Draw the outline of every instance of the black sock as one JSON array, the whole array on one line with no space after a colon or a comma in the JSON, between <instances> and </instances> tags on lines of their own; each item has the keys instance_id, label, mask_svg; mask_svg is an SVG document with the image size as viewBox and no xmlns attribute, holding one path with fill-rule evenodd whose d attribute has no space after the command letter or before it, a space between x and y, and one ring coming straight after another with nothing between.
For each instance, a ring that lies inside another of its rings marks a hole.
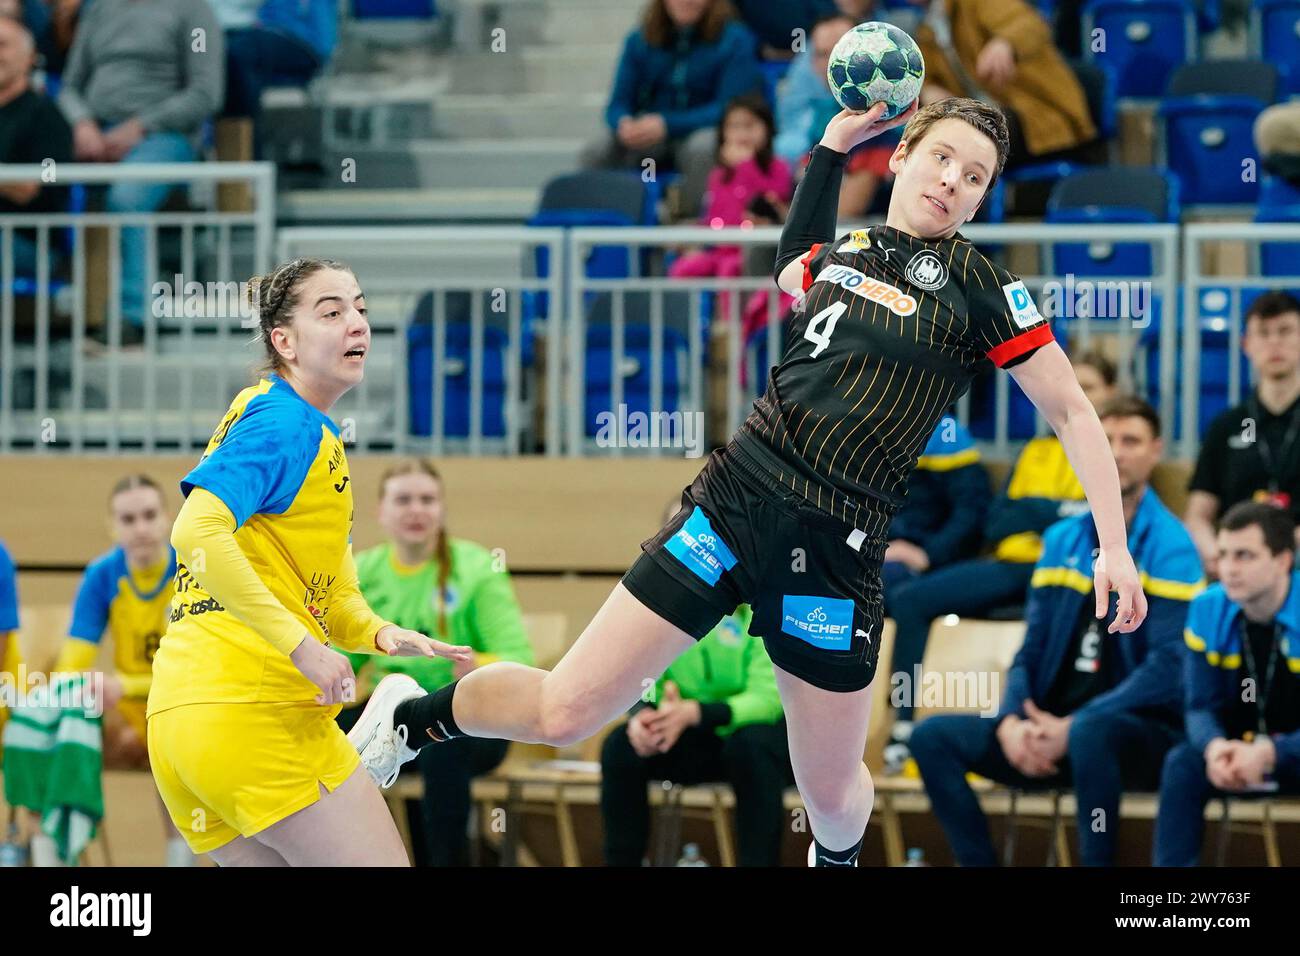
<instances>
[{"instance_id":1,"label":"black sock","mask_svg":"<svg viewBox=\"0 0 1300 956\"><path fill-rule=\"evenodd\" d=\"M466 736L456 724L452 715L452 699L458 682L453 682L430 694L404 701L394 709L394 728L405 724L407 731L407 747L417 750L430 743L441 742L458 737Z\"/></svg>"},{"instance_id":2,"label":"black sock","mask_svg":"<svg viewBox=\"0 0 1300 956\"><path fill-rule=\"evenodd\" d=\"M815 866L824 866L855 867L860 853L865 836L864 832L864 837L859 839L854 845L845 850L833 851L827 849L814 839L815 849Z\"/></svg>"}]
</instances>

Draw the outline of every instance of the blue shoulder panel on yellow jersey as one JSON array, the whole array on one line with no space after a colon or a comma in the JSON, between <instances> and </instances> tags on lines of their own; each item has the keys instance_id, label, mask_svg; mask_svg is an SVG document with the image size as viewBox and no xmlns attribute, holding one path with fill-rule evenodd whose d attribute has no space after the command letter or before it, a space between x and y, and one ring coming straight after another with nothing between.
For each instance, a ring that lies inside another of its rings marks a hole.
<instances>
[{"instance_id":1,"label":"blue shoulder panel on yellow jersey","mask_svg":"<svg viewBox=\"0 0 1300 956\"><path fill-rule=\"evenodd\" d=\"M252 398L221 440L182 481L182 491L186 496L194 486L201 487L218 497L228 507L239 527L257 513L280 514L289 508L319 451L323 426L337 435L339 431L332 420L307 403L283 380L273 376L270 389Z\"/></svg>"},{"instance_id":2,"label":"blue shoulder panel on yellow jersey","mask_svg":"<svg viewBox=\"0 0 1300 956\"><path fill-rule=\"evenodd\" d=\"M118 591L117 582L127 571L125 554L120 547L115 547L88 565L77 593L69 633L70 637L98 644L107 625L111 603Z\"/></svg>"},{"instance_id":3,"label":"blue shoulder panel on yellow jersey","mask_svg":"<svg viewBox=\"0 0 1300 956\"><path fill-rule=\"evenodd\" d=\"M16 573L11 557L4 546L0 543L0 633L16 631L19 625L16 578Z\"/></svg>"}]
</instances>

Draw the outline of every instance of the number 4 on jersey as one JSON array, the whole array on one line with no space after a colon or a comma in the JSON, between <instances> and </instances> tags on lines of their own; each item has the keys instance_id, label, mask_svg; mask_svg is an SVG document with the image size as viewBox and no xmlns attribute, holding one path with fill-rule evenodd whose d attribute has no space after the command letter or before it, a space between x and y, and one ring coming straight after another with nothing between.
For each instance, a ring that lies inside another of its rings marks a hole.
<instances>
[{"instance_id":1,"label":"number 4 on jersey","mask_svg":"<svg viewBox=\"0 0 1300 956\"><path fill-rule=\"evenodd\" d=\"M816 345L810 357L817 358L828 346L836 324L838 320L848 307L848 303L844 301L838 301L814 315L809 320L803 337ZM824 322L824 330L819 330L819 326Z\"/></svg>"}]
</instances>

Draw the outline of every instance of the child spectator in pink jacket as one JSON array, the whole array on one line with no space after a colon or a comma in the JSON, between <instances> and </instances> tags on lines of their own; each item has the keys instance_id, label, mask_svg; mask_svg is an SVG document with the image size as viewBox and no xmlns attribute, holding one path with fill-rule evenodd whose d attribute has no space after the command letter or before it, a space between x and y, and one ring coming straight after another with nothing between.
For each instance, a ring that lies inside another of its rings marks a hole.
<instances>
[{"instance_id":1,"label":"child spectator in pink jacket","mask_svg":"<svg viewBox=\"0 0 1300 956\"><path fill-rule=\"evenodd\" d=\"M775 133L773 116L764 98L747 94L729 101L719 126L717 162L709 177L702 222L714 228L774 224L782 222L794 189L789 165L771 151ZM744 249L736 245L718 245L689 252L679 257L669 268L670 277L737 277L744 273ZM744 340L767 323L768 290L756 290L747 298L742 314ZM718 317L726 322L730 306L728 293L719 294ZM778 316L794 301L782 293Z\"/></svg>"}]
</instances>

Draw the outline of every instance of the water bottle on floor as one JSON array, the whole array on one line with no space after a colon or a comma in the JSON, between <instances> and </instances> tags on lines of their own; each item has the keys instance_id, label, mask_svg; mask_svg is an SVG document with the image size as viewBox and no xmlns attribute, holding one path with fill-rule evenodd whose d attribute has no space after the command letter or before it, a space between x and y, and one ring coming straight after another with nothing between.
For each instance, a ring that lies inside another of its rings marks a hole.
<instances>
[{"instance_id":1,"label":"water bottle on floor","mask_svg":"<svg viewBox=\"0 0 1300 956\"><path fill-rule=\"evenodd\" d=\"M709 867L708 862L702 857L697 843L689 843L684 846L682 855L675 866L682 867Z\"/></svg>"},{"instance_id":2,"label":"water bottle on floor","mask_svg":"<svg viewBox=\"0 0 1300 956\"><path fill-rule=\"evenodd\" d=\"M16 824L11 823L6 841L0 844L0 868L26 867L28 859L28 851L19 841L19 836Z\"/></svg>"},{"instance_id":3,"label":"water bottle on floor","mask_svg":"<svg viewBox=\"0 0 1300 956\"><path fill-rule=\"evenodd\" d=\"M909 848L907 855L907 859L904 866L909 867L927 867L931 865L924 861L924 854L922 848Z\"/></svg>"}]
</instances>

